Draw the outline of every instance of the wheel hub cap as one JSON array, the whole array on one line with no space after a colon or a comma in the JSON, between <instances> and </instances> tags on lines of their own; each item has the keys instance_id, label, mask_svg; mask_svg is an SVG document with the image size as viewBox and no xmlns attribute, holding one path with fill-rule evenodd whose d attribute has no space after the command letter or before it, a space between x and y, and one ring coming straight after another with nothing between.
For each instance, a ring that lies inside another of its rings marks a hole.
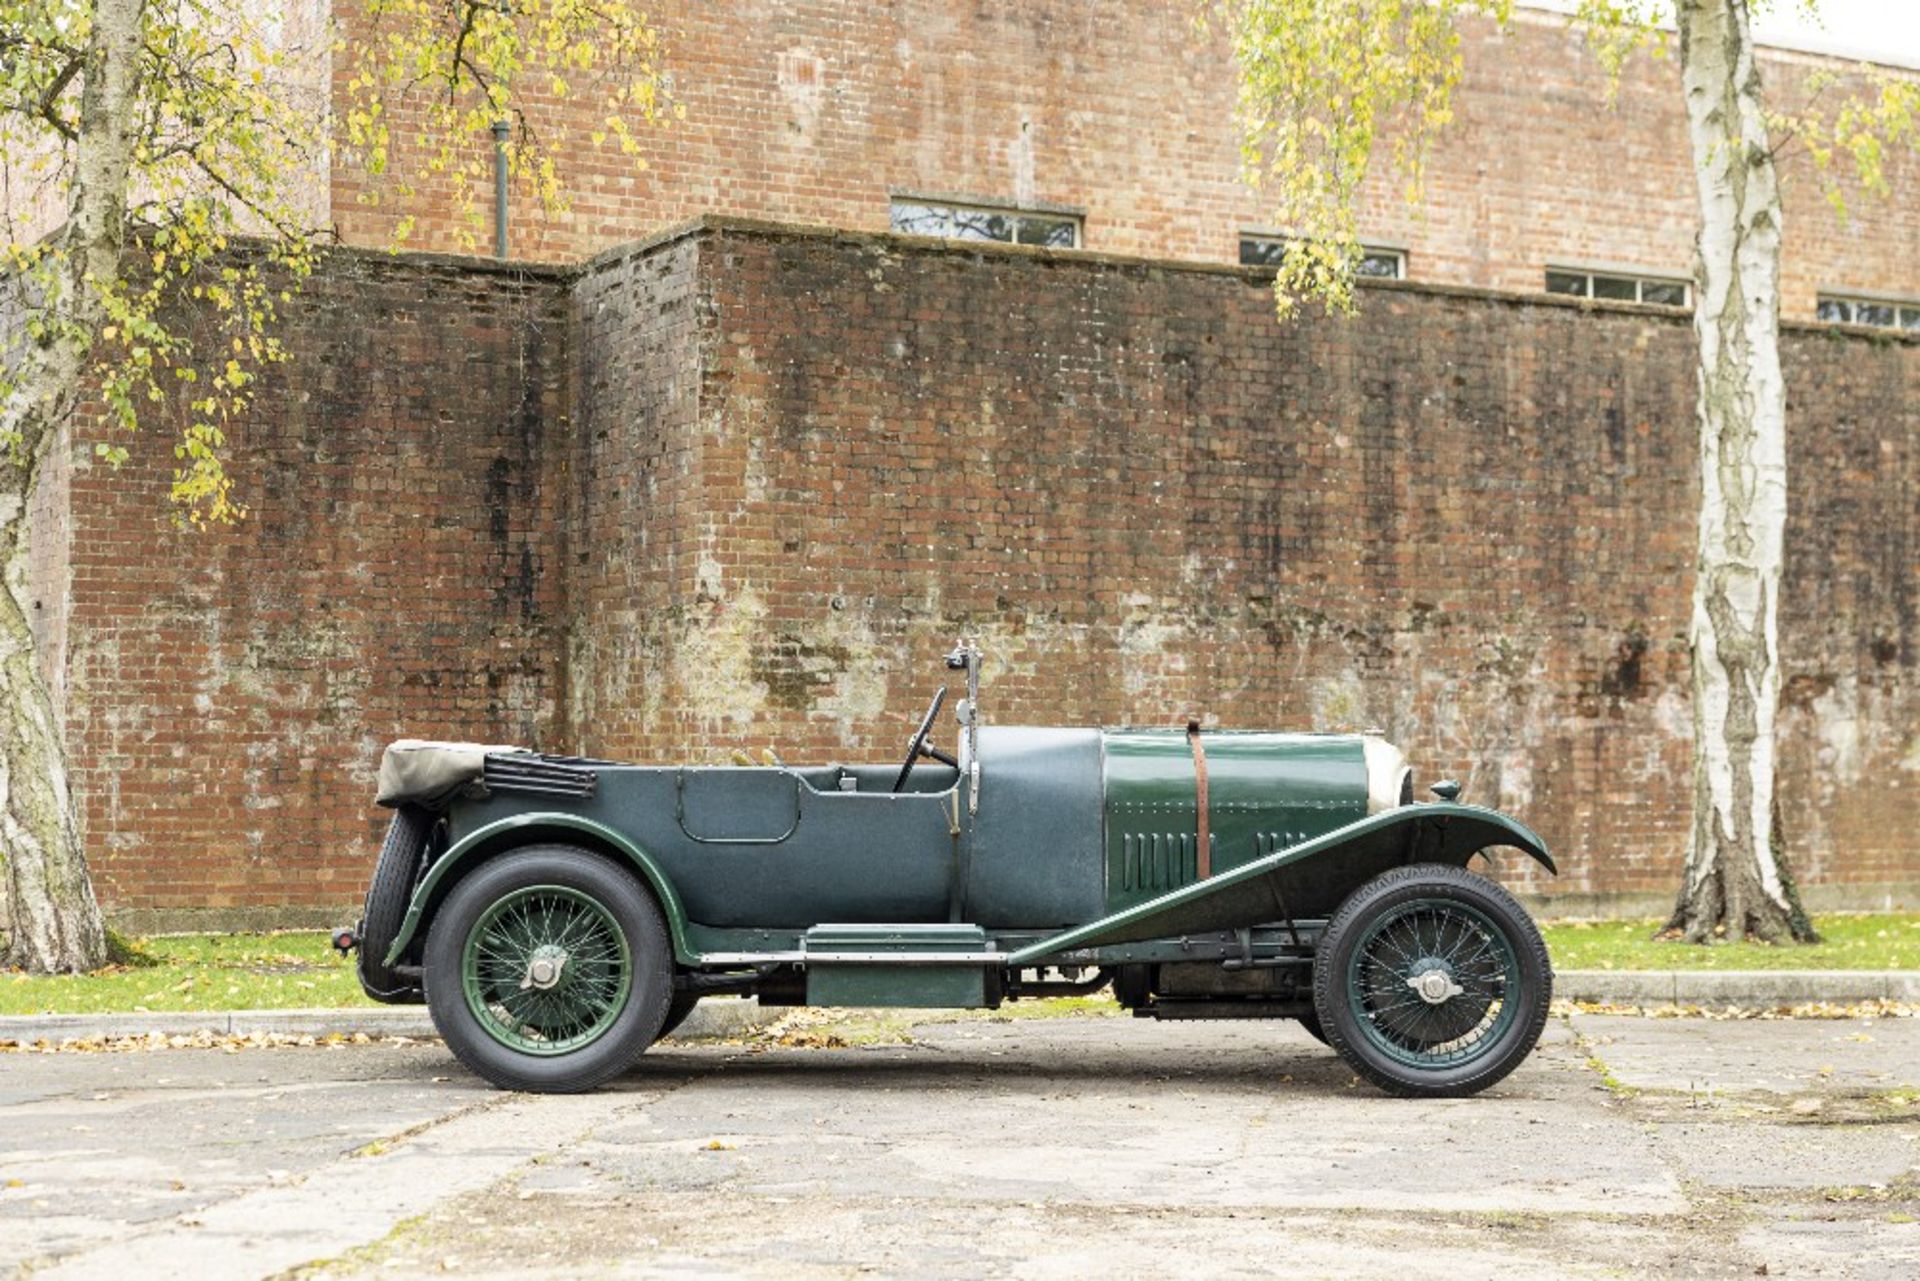
<instances>
[{"instance_id":1,"label":"wheel hub cap","mask_svg":"<svg viewBox=\"0 0 1920 1281\"><path fill-rule=\"evenodd\" d=\"M1424 969L1416 967L1417 972L1406 980L1407 985L1428 1005L1440 1005L1464 992L1464 988L1457 983L1443 962L1430 959L1419 963Z\"/></svg>"},{"instance_id":2,"label":"wheel hub cap","mask_svg":"<svg viewBox=\"0 0 1920 1281\"><path fill-rule=\"evenodd\" d=\"M569 959L567 951L555 945L547 944L536 948L527 967L526 973L519 986L523 990L533 989L544 991L553 989L560 981L563 969Z\"/></svg>"}]
</instances>

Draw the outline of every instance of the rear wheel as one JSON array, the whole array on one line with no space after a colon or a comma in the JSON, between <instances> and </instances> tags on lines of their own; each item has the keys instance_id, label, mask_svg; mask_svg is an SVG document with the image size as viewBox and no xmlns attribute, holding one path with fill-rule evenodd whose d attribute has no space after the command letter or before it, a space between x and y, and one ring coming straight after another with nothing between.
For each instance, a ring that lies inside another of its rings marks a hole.
<instances>
[{"instance_id":1,"label":"rear wheel","mask_svg":"<svg viewBox=\"0 0 1920 1281\"><path fill-rule=\"evenodd\" d=\"M629 874L596 854L568 846L533 846L493 859L458 884L437 913L426 946L427 997L435 1026L462 1063L502 1088L544 1092L576 1092L593 1088L623 1073L658 1035L666 1020L671 992L671 946L666 924L652 895Z\"/></svg>"},{"instance_id":2,"label":"rear wheel","mask_svg":"<svg viewBox=\"0 0 1920 1281\"><path fill-rule=\"evenodd\" d=\"M1327 1041L1361 1075L1391 1093L1416 1097L1450 1097L1477 1093L1505 1077L1531 1052L1545 1024L1551 995L1551 969L1544 942L1524 909L1501 886L1457 866L1428 864L1390 870L1355 892L1336 912L1314 956L1314 1001Z\"/></svg>"}]
</instances>

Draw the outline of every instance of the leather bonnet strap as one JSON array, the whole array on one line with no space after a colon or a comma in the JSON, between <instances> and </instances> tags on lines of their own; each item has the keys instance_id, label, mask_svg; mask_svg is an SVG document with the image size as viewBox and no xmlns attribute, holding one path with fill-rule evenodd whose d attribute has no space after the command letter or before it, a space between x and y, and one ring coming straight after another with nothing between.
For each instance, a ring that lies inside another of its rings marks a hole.
<instances>
[{"instance_id":1,"label":"leather bonnet strap","mask_svg":"<svg viewBox=\"0 0 1920 1281\"><path fill-rule=\"evenodd\" d=\"M1198 719L1191 719L1187 726L1187 735L1194 760L1197 810L1197 877L1206 880L1211 875L1211 861L1207 764L1201 737L1201 728Z\"/></svg>"}]
</instances>

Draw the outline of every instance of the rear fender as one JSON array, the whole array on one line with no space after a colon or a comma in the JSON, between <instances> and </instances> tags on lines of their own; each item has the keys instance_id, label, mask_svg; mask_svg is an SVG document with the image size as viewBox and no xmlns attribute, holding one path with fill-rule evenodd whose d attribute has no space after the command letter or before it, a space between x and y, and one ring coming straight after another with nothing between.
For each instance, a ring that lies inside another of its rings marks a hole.
<instances>
[{"instance_id":1,"label":"rear fender","mask_svg":"<svg viewBox=\"0 0 1920 1281\"><path fill-rule=\"evenodd\" d=\"M413 894L409 908L385 960L389 967L398 963L415 936L461 875L496 855L526 845L555 842L590 848L632 868L655 895L669 926L676 961L687 965L700 959L687 945L685 912L675 889L655 862L643 849L611 828L589 819L562 812L535 812L511 816L482 827L462 838L433 864Z\"/></svg>"},{"instance_id":2,"label":"rear fender","mask_svg":"<svg viewBox=\"0 0 1920 1281\"><path fill-rule=\"evenodd\" d=\"M1474 855L1492 846L1511 846L1526 852L1552 874L1558 870L1539 837L1519 822L1488 808L1446 803L1428 803L1400 807L1367 817L1329 833L1035 943L1007 956L1009 967L1027 965L1065 950L1111 945L1271 923L1289 918L1316 919L1329 915L1346 896L1386 869L1420 861L1465 866Z\"/></svg>"}]
</instances>

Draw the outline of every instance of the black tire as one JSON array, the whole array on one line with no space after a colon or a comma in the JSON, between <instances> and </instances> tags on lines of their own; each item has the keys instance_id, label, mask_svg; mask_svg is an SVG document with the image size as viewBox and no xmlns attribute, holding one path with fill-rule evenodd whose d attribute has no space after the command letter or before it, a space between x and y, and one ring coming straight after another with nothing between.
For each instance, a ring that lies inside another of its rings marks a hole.
<instances>
[{"instance_id":1,"label":"black tire","mask_svg":"<svg viewBox=\"0 0 1920 1281\"><path fill-rule=\"evenodd\" d=\"M359 980L368 997L390 1004L419 1003L423 996L418 983L401 977L385 964L386 955L399 931L421 869L423 855L439 816L414 804L396 808L376 865L364 908L357 951Z\"/></svg>"},{"instance_id":2,"label":"black tire","mask_svg":"<svg viewBox=\"0 0 1920 1281\"><path fill-rule=\"evenodd\" d=\"M590 1090L626 1072L659 1034L666 1021L672 990L672 950L667 924L652 894L630 873L590 851L563 845L536 845L493 858L457 883L433 919L425 950L426 995L435 1026L462 1064L500 1088L546 1093L568 1093ZM609 916L625 942L630 972L626 996L602 1031L577 1049L546 1055L517 1050L489 1032L468 997L462 977L463 957L469 935L495 905L534 887L572 892Z\"/></svg>"},{"instance_id":3,"label":"black tire","mask_svg":"<svg viewBox=\"0 0 1920 1281\"><path fill-rule=\"evenodd\" d=\"M672 998L669 1005L666 1018L658 1034L658 1038L665 1038L681 1026L690 1015L701 999L699 995L688 993L676 993Z\"/></svg>"},{"instance_id":4,"label":"black tire","mask_svg":"<svg viewBox=\"0 0 1920 1281\"><path fill-rule=\"evenodd\" d=\"M1548 1016L1553 982L1545 942L1526 911L1502 886L1457 866L1424 864L1390 870L1353 893L1337 910L1317 950L1314 962L1314 1002L1327 1041L1360 1075L1386 1091L1405 1097L1461 1097L1482 1091L1508 1075L1534 1048ZM1401 948L1360 955L1378 931L1411 929L1417 942L1422 921L1434 922L1430 952L1468 958L1457 973L1447 969L1454 993L1429 997L1409 1006L1391 999L1401 978L1397 965L1414 972L1435 966L1434 956L1409 957Z\"/></svg>"},{"instance_id":5,"label":"black tire","mask_svg":"<svg viewBox=\"0 0 1920 1281\"><path fill-rule=\"evenodd\" d=\"M1298 1023L1315 1039L1323 1044L1327 1044L1327 1036L1322 1026L1317 1012L1308 1012L1294 1017Z\"/></svg>"}]
</instances>

